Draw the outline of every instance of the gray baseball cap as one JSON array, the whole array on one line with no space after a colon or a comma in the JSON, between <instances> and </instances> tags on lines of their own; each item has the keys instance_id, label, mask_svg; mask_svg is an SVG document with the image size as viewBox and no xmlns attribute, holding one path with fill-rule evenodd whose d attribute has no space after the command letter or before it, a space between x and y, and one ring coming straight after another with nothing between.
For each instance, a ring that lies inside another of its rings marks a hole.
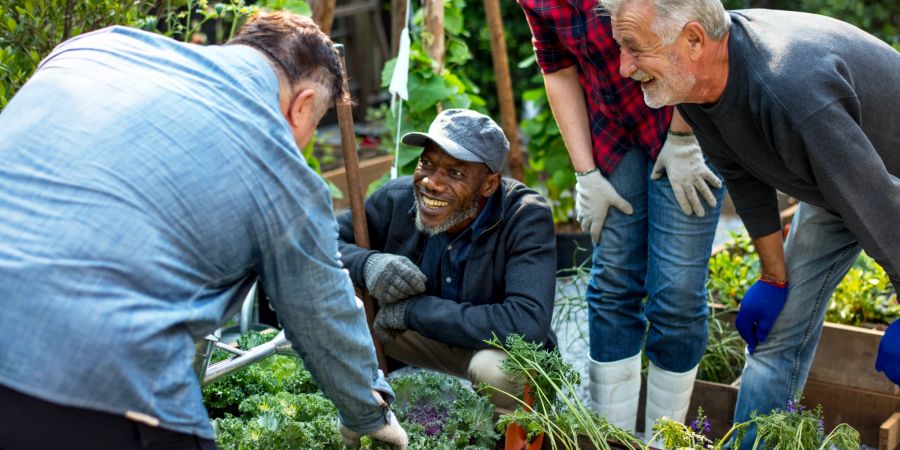
<instances>
[{"instance_id":1,"label":"gray baseball cap","mask_svg":"<svg viewBox=\"0 0 900 450\"><path fill-rule=\"evenodd\" d=\"M502 168L509 150L509 143L500 127L489 117L475 111L464 109L448 109L441 112L430 125L428 133L414 132L405 134L402 138L402 142L407 145L419 147L424 147L427 141L431 141L451 156L462 161L475 162L481 162L487 165L492 172L499 172Z\"/></svg>"}]
</instances>

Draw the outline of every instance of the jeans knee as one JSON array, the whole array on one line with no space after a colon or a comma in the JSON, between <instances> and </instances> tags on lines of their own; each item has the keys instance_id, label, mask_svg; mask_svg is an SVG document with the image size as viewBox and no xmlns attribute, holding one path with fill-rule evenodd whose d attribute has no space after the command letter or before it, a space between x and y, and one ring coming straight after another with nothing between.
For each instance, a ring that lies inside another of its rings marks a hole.
<instances>
[{"instance_id":1,"label":"jeans knee","mask_svg":"<svg viewBox=\"0 0 900 450\"><path fill-rule=\"evenodd\" d=\"M519 404L519 400L522 395L522 387L516 383L505 373L500 369L500 365L507 356L505 352L493 348L476 352L469 363L468 372L469 378L476 387L482 383L491 387L490 398L495 407L510 411L515 410Z\"/></svg>"},{"instance_id":2,"label":"jeans knee","mask_svg":"<svg viewBox=\"0 0 900 450\"><path fill-rule=\"evenodd\" d=\"M708 326L705 320L692 321L688 324L683 323L676 327L657 324L651 325L646 341L645 348L648 358L658 366L666 370L674 372L685 372L697 365L705 352L708 336Z\"/></svg>"}]
</instances>

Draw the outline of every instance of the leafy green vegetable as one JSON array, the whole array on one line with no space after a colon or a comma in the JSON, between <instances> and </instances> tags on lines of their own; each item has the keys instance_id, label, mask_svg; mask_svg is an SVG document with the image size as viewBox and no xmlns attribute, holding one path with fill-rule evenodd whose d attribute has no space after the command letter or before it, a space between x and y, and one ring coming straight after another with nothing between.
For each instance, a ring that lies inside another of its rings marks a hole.
<instances>
[{"instance_id":1,"label":"leafy green vegetable","mask_svg":"<svg viewBox=\"0 0 900 450\"><path fill-rule=\"evenodd\" d=\"M731 240L723 246L722 250L711 257L709 264L709 276L707 286L709 299L713 303L718 303L730 307L736 307L740 300L749 288L759 277L759 259L751 240L746 233L729 232Z\"/></svg>"},{"instance_id":2,"label":"leafy green vegetable","mask_svg":"<svg viewBox=\"0 0 900 450\"><path fill-rule=\"evenodd\" d=\"M493 405L485 398L468 389L456 378L433 372L422 371L399 377L391 381L396 397L392 408L410 436L417 435L416 439L422 446L413 448L440 448L447 443L452 443L454 448L493 448L499 438L493 427Z\"/></svg>"},{"instance_id":3,"label":"leafy green vegetable","mask_svg":"<svg viewBox=\"0 0 900 450\"><path fill-rule=\"evenodd\" d=\"M862 252L834 292L826 313L826 321L855 326L866 325L887 325L900 317L900 306L897 302L896 288L892 284L883 269L871 258ZM759 278L759 259L747 233L731 233L732 240L724 246L722 251L712 256L709 266L709 280L707 285L710 301L714 303L719 303L731 308L736 308L746 291Z\"/></svg>"},{"instance_id":4,"label":"leafy green vegetable","mask_svg":"<svg viewBox=\"0 0 900 450\"><path fill-rule=\"evenodd\" d=\"M204 396L219 447L224 450L235 449L245 450L282 448L289 449L344 449L337 426L338 414L332 403L319 392L299 359L283 356L274 356L224 378L204 389ZM392 383L397 396L392 408L410 437L410 448L489 450L494 448L500 436L493 429L493 407L489 401L463 385L458 378L430 372L417 372L396 378ZM238 347L245 349L259 345L273 338L275 333L248 333L237 340ZM390 449L385 444L365 437L362 442L362 449Z\"/></svg>"},{"instance_id":5,"label":"leafy green vegetable","mask_svg":"<svg viewBox=\"0 0 900 450\"><path fill-rule=\"evenodd\" d=\"M211 418L225 417L226 412L233 416L239 414L238 407L243 400L255 395L283 392L296 394L317 392L318 388L315 384L309 372L305 369L301 360L286 356L277 355L245 368L208 386L203 389L204 402ZM252 331L237 339L238 348L246 350L272 340L277 333L261 333ZM230 357L230 353L217 349L210 360L216 362Z\"/></svg>"}]
</instances>

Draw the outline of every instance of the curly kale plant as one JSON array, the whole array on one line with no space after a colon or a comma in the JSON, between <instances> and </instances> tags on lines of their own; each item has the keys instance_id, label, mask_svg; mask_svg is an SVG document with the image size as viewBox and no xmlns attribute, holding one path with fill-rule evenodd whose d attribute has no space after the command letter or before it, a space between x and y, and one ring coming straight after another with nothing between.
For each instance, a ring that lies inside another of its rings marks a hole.
<instances>
[{"instance_id":1,"label":"curly kale plant","mask_svg":"<svg viewBox=\"0 0 900 450\"><path fill-rule=\"evenodd\" d=\"M344 448L337 428L338 414L332 403L319 392L299 359L283 356L274 356L228 376L205 388L204 395L207 407L210 412L218 446L224 450L285 449L308 449L335 450ZM493 428L493 407L489 401L450 376L428 372L418 372L391 380L396 396L393 409L407 432L413 449L492 450L500 438ZM238 347L248 349L270 340L274 334L252 332L238 339ZM367 450L390 449L384 443L365 437L362 448Z\"/></svg>"},{"instance_id":2,"label":"curly kale plant","mask_svg":"<svg viewBox=\"0 0 900 450\"><path fill-rule=\"evenodd\" d=\"M203 388L204 402L211 418L224 417L226 413L235 416L239 414L238 407L241 402L251 396L263 394L274 394L282 391L296 394L317 392L318 388L300 359L277 355L240 370ZM271 340L278 333L260 333L252 331L237 340L238 348L246 350ZM219 361L231 356L226 352L216 349L210 361Z\"/></svg>"},{"instance_id":3,"label":"curly kale plant","mask_svg":"<svg viewBox=\"0 0 900 450\"><path fill-rule=\"evenodd\" d=\"M493 427L493 406L488 400L464 386L459 379L438 373L422 371L399 377L390 381L396 397L392 407L401 423L410 435L410 448L455 448L462 449L493 448L499 438ZM414 447L414 441L420 445ZM449 444L454 447L443 447Z\"/></svg>"}]
</instances>

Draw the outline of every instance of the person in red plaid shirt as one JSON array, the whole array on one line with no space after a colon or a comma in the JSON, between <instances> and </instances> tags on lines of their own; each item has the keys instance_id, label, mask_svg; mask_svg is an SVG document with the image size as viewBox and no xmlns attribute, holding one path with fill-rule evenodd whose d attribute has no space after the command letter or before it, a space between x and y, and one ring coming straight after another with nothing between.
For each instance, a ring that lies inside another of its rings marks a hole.
<instances>
[{"instance_id":1,"label":"person in red plaid shirt","mask_svg":"<svg viewBox=\"0 0 900 450\"><path fill-rule=\"evenodd\" d=\"M698 365L708 338L706 296L707 267L724 192L718 172L706 163L688 124L669 107L662 107L671 99L659 97L655 79L641 73L625 79L618 73L619 49L612 35L609 17L599 15L596 0L518 0L531 28L536 59L542 71L549 102L576 172L576 215L584 230L590 232L595 243L591 276L586 295L589 308L590 354L590 393L595 409L612 423L632 432L636 426L640 382L642 342L649 360L646 430L662 415L683 422L687 410Z\"/></svg>"}]
</instances>

